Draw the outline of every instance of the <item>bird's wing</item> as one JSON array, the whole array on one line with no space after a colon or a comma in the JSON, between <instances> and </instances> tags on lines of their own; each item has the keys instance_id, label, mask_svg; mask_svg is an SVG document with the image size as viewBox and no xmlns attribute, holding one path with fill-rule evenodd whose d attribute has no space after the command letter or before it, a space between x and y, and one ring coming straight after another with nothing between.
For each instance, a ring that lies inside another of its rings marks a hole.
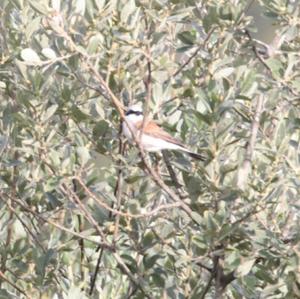
<instances>
[{"instance_id":1,"label":"bird's wing","mask_svg":"<svg viewBox=\"0 0 300 299\"><path fill-rule=\"evenodd\" d=\"M165 131L154 122L153 121L149 121L144 125L143 132L143 133L156 138L160 138L172 143L176 144L185 148L185 146L178 140ZM141 130L143 125L143 121L136 123L136 128L139 130Z\"/></svg>"}]
</instances>

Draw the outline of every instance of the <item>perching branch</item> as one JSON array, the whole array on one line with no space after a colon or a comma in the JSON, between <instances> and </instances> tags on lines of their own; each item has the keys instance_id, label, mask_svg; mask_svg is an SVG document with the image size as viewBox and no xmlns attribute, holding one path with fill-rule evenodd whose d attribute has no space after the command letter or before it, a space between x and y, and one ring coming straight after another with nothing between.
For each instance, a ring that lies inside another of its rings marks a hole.
<instances>
[{"instance_id":1,"label":"perching branch","mask_svg":"<svg viewBox=\"0 0 300 299\"><path fill-rule=\"evenodd\" d=\"M124 107L120 100L118 99L102 76L97 70L93 64L89 60L89 56L85 53L75 44L70 36L65 32L63 28L60 28L59 32L69 43L72 50L75 51L81 55L83 59L82 60L83 65L94 75L94 77L105 91L107 92L120 115L122 120L126 122L130 130L132 131L130 126L124 118ZM197 223L192 214L192 211L188 205L181 201L181 199L176 195L174 191L165 184L157 172L151 167L146 158L144 151L139 142L135 132L131 132L133 136L133 139L137 145L140 151L141 156L144 163L148 172L152 178L154 182L166 192L174 202L181 202L181 206L184 211Z\"/></svg>"}]
</instances>

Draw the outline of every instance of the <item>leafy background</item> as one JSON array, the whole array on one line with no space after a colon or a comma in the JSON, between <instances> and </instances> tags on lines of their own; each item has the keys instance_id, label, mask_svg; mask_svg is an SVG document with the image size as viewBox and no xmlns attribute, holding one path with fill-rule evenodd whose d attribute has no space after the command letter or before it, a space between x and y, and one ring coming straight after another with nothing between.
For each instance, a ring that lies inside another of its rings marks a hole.
<instances>
[{"instance_id":1,"label":"leafy background","mask_svg":"<svg viewBox=\"0 0 300 299\"><path fill-rule=\"evenodd\" d=\"M1 237L0 298L300 298L299 253L299 96L300 84L299 61L299 7L297 1L255 1L101 0L52 1L42 0L2 0L0 4L0 80L1 110L0 131L1 174L0 231ZM180 153L166 153L163 158L140 156L138 148L126 144L119 131L124 107L137 102L143 103L149 117L153 117L173 135L180 138L194 150L206 154L206 162L193 161ZM248 12L253 4L276 26L276 33L268 45L255 40L256 23Z\"/></svg>"}]
</instances>

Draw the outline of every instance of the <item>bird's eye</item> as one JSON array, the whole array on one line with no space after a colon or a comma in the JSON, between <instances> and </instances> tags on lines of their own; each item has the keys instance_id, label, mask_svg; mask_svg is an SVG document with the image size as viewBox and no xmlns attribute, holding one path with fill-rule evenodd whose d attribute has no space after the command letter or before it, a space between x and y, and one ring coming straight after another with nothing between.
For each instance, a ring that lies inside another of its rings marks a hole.
<instances>
[{"instance_id":1,"label":"bird's eye","mask_svg":"<svg viewBox=\"0 0 300 299\"><path fill-rule=\"evenodd\" d=\"M144 114L140 111L129 110L126 112L126 116L133 114L138 115L136 116L141 115Z\"/></svg>"}]
</instances>

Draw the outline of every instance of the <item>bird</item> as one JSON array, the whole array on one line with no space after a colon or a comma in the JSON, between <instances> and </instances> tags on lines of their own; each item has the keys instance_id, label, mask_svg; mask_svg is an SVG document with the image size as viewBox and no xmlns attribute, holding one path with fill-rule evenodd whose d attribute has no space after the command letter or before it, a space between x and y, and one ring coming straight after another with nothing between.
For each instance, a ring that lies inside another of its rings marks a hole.
<instances>
[{"instance_id":1,"label":"bird","mask_svg":"<svg viewBox=\"0 0 300 299\"><path fill-rule=\"evenodd\" d=\"M130 143L134 142L133 134L136 136L137 140L140 140L140 144L145 151L150 152L156 152L164 150L172 150L185 152L187 154L192 158L204 161L206 159L202 155L189 150L187 146L177 139L172 136L158 125L157 123L152 120L146 120L145 125L143 122L144 117L142 107L138 105L131 105L127 110L125 114L125 119L122 124L122 131ZM143 126L143 130L141 134L141 132Z\"/></svg>"}]
</instances>

